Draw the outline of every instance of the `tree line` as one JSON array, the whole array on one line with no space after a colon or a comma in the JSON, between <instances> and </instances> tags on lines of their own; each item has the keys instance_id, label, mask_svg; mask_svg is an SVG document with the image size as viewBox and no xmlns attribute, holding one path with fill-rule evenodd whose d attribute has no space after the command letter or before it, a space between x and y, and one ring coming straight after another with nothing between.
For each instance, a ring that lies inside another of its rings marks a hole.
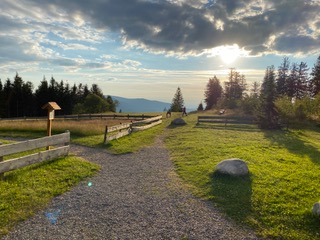
<instances>
[{"instance_id":1,"label":"tree line","mask_svg":"<svg viewBox=\"0 0 320 240\"><path fill-rule=\"evenodd\" d=\"M215 76L208 81L205 91L205 99L206 107L204 108L202 103L199 104L198 110L208 110L215 107L224 108L241 108L245 113L255 115L262 128L275 128L279 127L281 122L290 122L319 118L320 114L320 55L309 73L309 68L305 62L290 64L289 57L284 57L280 66L276 69L272 66L268 66L261 84L254 82L249 89L244 75L242 75L234 69L231 69L227 80L222 87L219 79Z\"/></svg>"},{"instance_id":2,"label":"tree line","mask_svg":"<svg viewBox=\"0 0 320 240\"><path fill-rule=\"evenodd\" d=\"M86 113L97 113L109 111L115 112L117 103L109 96L105 97L101 89L97 84L93 84L90 88L85 84L74 85L72 86L62 80L58 83L52 76L49 82L44 77L35 91L32 83L28 81L26 83L17 72L12 82L9 78L3 83L0 78L0 117L5 118L43 116L47 114L41 107L48 102L56 102L62 109L56 113L62 115Z\"/></svg>"}]
</instances>

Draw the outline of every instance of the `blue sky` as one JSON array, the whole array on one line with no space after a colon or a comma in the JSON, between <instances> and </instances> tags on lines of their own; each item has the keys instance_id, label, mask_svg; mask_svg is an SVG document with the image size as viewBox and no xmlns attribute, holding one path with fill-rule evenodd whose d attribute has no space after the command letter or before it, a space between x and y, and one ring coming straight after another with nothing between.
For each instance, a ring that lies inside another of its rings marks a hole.
<instances>
[{"instance_id":1,"label":"blue sky","mask_svg":"<svg viewBox=\"0 0 320 240\"><path fill-rule=\"evenodd\" d=\"M31 81L36 89L44 76L49 80L52 76L58 81L63 80L71 84L85 83L89 85L96 83L100 86L105 94L133 98L143 98L171 102L178 85L181 89L187 107L197 106L203 99L205 86L209 79L215 75L223 82L227 79L229 68L233 67L245 75L249 85L254 81L262 81L266 67L272 65L278 68L284 56L289 57L291 63L305 61L311 69L320 53L320 0L171 0L7 0L0 1L0 77L3 82L8 78L12 79L17 71L25 81Z\"/></svg>"}]
</instances>

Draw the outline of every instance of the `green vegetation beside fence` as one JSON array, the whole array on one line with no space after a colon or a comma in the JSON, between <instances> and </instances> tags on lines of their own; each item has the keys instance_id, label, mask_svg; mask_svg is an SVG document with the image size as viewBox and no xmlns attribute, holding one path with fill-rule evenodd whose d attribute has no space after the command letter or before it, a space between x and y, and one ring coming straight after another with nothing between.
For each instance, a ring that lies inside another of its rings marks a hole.
<instances>
[{"instance_id":1,"label":"green vegetation beside fence","mask_svg":"<svg viewBox=\"0 0 320 240\"><path fill-rule=\"evenodd\" d=\"M100 167L77 157L70 156L43 163L37 164L26 167L6 173L4 180L0 181L0 237L7 233L15 224L30 217L38 211L46 206L52 198L65 192L85 178L93 175Z\"/></svg>"}]
</instances>

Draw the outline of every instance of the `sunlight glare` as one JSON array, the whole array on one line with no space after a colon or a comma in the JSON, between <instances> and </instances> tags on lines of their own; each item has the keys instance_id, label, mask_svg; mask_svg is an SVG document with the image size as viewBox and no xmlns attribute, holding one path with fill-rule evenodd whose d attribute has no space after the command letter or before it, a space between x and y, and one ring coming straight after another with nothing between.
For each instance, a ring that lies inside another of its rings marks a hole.
<instances>
[{"instance_id":1,"label":"sunlight glare","mask_svg":"<svg viewBox=\"0 0 320 240\"><path fill-rule=\"evenodd\" d=\"M219 56L224 63L226 64L230 64L240 57L244 56L248 56L248 51L243 50L245 49L240 49L238 45L236 44L232 45L227 45L221 46L211 49L211 54L209 57L215 56Z\"/></svg>"}]
</instances>

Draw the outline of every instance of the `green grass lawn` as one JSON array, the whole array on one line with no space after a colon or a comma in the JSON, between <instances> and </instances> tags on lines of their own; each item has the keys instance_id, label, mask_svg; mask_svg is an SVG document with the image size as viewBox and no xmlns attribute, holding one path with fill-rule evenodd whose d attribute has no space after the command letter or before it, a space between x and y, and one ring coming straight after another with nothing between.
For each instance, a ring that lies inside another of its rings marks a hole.
<instances>
[{"instance_id":1,"label":"green grass lawn","mask_svg":"<svg viewBox=\"0 0 320 240\"><path fill-rule=\"evenodd\" d=\"M318 130L263 131L256 128L243 126L239 128L214 128L209 124L196 125L196 116L192 115L187 118L188 125L182 127L168 128L166 140L166 145L169 149L179 175L189 184L193 186L194 193L202 198L209 199L216 203L223 212L239 223L253 227L259 236L280 239L320 239L320 220L312 216L311 211L312 205L320 199L319 177L320 173L320 134ZM247 162L251 175L246 178L233 178L215 174L213 170L219 161L231 158L240 158Z\"/></svg>"}]
</instances>

